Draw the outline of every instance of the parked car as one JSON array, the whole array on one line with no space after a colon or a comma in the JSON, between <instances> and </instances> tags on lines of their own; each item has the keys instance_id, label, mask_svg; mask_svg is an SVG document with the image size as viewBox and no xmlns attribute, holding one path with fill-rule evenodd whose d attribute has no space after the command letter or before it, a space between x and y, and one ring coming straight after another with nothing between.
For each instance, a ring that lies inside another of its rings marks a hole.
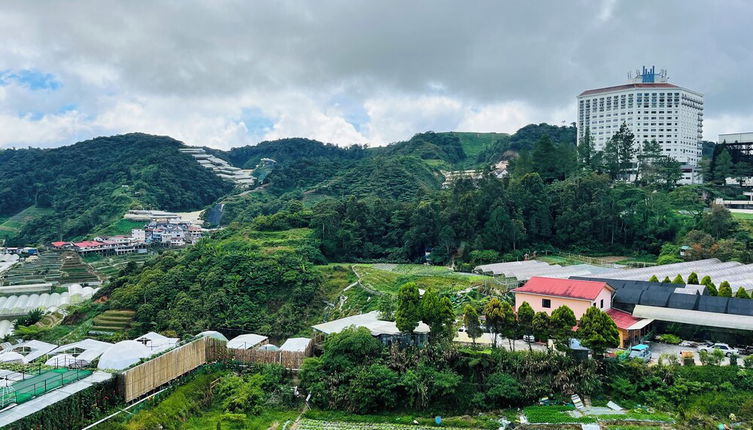
<instances>
[{"instance_id":1,"label":"parked car","mask_svg":"<svg viewBox=\"0 0 753 430\"><path fill-rule=\"evenodd\" d=\"M628 358L633 359L638 359L647 362L651 360L651 354L649 346L645 344L640 344L632 347L631 348L629 353Z\"/></svg>"},{"instance_id":2,"label":"parked car","mask_svg":"<svg viewBox=\"0 0 753 430\"><path fill-rule=\"evenodd\" d=\"M526 342L529 343L534 343L535 341L535 337L532 335L523 335L522 339Z\"/></svg>"},{"instance_id":3,"label":"parked car","mask_svg":"<svg viewBox=\"0 0 753 430\"><path fill-rule=\"evenodd\" d=\"M721 350L724 354L724 355L728 357L732 355L739 355L739 350L731 347L727 344L723 343L715 343L709 346L707 345L700 346L698 349L699 353L701 351L711 352L716 349Z\"/></svg>"}]
</instances>

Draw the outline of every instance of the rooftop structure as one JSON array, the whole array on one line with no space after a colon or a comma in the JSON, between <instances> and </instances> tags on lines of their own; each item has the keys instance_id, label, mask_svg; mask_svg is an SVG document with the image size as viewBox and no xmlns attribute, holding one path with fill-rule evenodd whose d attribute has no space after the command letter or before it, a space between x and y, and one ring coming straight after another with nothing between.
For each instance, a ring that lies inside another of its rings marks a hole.
<instances>
[{"instance_id":1,"label":"rooftop structure","mask_svg":"<svg viewBox=\"0 0 753 430\"><path fill-rule=\"evenodd\" d=\"M310 348L312 343L312 339L308 338L290 338L285 341L280 347L280 351L301 352L306 352Z\"/></svg>"},{"instance_id":2,"label":"rooftop structure","mask_svg":"<svg viewBox=\"0 0 753 430\"><path fill-rule=\"evenodd\" d=\"M135 340L126 340L117 343L108 348L100 357L98 364L98 369L123 370L128 368L134 364L138 363L141 359L149 357L155 353L140 342Z\"/></svg>"}]
</instances>

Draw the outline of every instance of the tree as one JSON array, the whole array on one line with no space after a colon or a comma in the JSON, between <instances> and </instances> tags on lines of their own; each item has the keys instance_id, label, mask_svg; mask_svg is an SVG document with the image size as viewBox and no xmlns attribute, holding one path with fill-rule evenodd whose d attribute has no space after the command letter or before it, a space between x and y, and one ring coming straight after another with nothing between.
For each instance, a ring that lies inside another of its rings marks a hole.
<instances>
[{"instance_id":1,"label":"tree","mask_svg":"<svg viewBox=\"0 0 753 430\"><path fill-rule=\"evenodd\" d=\"M659 281L656 275L652 275L649 279L648 281L651 282L656 282L658 283Z\"/></svg>"},{"instance_id":2,"label":"tree","mask_svg":"<svg viewBox=\"0 0 753 430\"><path fill-rule=\"evenodd\" d=\"M613 179L625 180L629 178L633 159L635 155L634 140L634 134L630 131L625 122L623 122L619 129L606 144L604 153L607 170Z\"/></svg>"},{"instance_id":3,"label":"tree","mask_svg":"<svg viewBox=\"0 0 753 430\"><path fill-rule=\"evenodd\" d=\"M728 209L721 205L712 204L710 211L703 216L701 225L704 231L708 233L716 239L719 239L727 237L734 232L736 223Z\"/></svg>"},{"instance_id":4,"label":"tree","mask_svg":"<svg viewBox=\"0 0 753 430\"><path fill-rule=\"evenodd\" d=\"M589 348L598 356L602 356L607 348L619 346L619 332L617 327L613 320L603 311L595 307L589 307L579 322L579 327L576 334L583 345Z\"/></svg>"},{"instance_id":5,"label":"tree","mask_svg":"<svg viewBox=\"0 0 753 430\"><path fill-rule=\"evenodd\" d=\"M570 338L574 336L572 330L577 323L575 316L571 308L565 305L562 305L553 311L550 320L551 334L555 341L555 345L558 349L563 350L569 349Z\"/></svg>"},{"instance_id":6,"label":"tree","mask_svg":"<svg viewBox=\"0 0 753 430\"><path fill-rule=\"evenodd\" d=\"M666 277L662 280L662 283L671 283L671 281L669 277L668 276L664 276Z\"/></svg>"},{"instance_id":7,"label":"tree","mask_svg":"<svg viewBox=\"0 0 753 430\"><path fill-rule=\"evenodd\" d=\"M432 337L437 337L443 328L443 323L441 315L440 299L436 291L433 287L429 287L424 293L420 300L420 319L429 326Z\"/></svg>"},{"instance_id":8,"label":"tree","mask_svg":"<svg viewBox=\"0 0 753 430\"><path fill-rule=\"evenodd\" d=\"M378 309L380 314L380 319L388 321L394 321L395 315L395 303L394 296L390 294L385 294L380 297L379 301L379 305Z\"/></svg>"},{"instance_id":9,"label":"tree","mask_svg":"<svg viewBox=\"0 0 753 430\"><path fill-rule=\"evenodd\" d=\"M421 317L420 302L420 297L417 285L412 281L401 286L398 293L398 306L395 315L397 329L403 333L412 334L414 329L417 327Z\"/></svg>"},{"instance_id":10,"label":"tree","mask_svg":"<svg viewBox=\"0 0 753 430\"><path fill-rule=\"evenodd\" d=\"M528 302L523 302L518 308L517 317L518 323L518 327L522 335L531 335L533 328L533 320L535 316L535 312ZM532 349L530 343L529 344L529 349Z\"/></svg>"},{"instance_id":11,"label":"tree","mask_svg":"<svg viewBox=\"0 0 753 430\"><path fill-rule=\"evenodd\" d=\"M707 275L703 277L701 281L701 285L706 285L712 282L710 276Z\"/></svg>"},{"instance_id":12,"label":"tree","mask_svg":"<svg viewBox=\"0 0 753 430\"><path fill-rule=\"evenodd\" d=\"M594 146L593 139L590 132L590 128L586 127L584 134L579 143L577 148L578 156L578 160L580 168L584 169L588 169L593 168L592 162L594 151L595 151Z\"/></svg>"},{"instance_id":13,"label":"tree","mask_svg":"<svg viewBox=\"0 0 753 430\"><path fill-rule=\"evenodd\" d=\"M716 286L713 282L709 281L708 283L704 284L710 296L718 296L719 294Z\"/></svg>"},{"instance_id":14,"label":"tree","mask_svg":"<svg viewBox=\"0 0 753 430\"><path fill-rule=\"evenodd\" d=\"M475 340L482 335L481 325L478 312L475 307L467 303L464 308L464 317L463 319L466 330L467 335L471 338L473 343L475 344Z\"/></svg>"},{"instance_id":15,"label":"tree","mask_svg":"<svg viewBox=\"0 0 753 430\"><path fill-rule=\"evenodd\" d=\"M500 322L501 333L508 339L509 348L513 351L515 350L515 340L518 329L518 324L514 308L508 303L503 301L501 305L502 315L502 319Z\"/></svg>"},{"instance_id":16,"label":"tree","mask_svg":"<svg viewBox=\"0 0 753 430\"><path fill-rule=\"evenodd\" d=\"M718 296L721 297L732 297L732 290L730 285L727 281L723 281L719 286L718 292Z\"/></svg>"},{"instance_id":17,"label":"tree","mask_svg":"<svg viewBox=\"0 0 753 430\"><path fill-rule=\"evenodd\" d=\"M739 287L735 295L736 298L750 299L751 297L743 287Z\"/></svg>"},{"instance_id":18,"label":"tree","mask_svg":"<svg viewBox=\"0 0 753 430\"><path fill-rule=\"evenodd\" d=\"M490 402L498 407L507 407L520 402L525 399L524 391L521 386L520 382L513 376L507 373L497 372L490 375L486 382L489 388L486 392L486 397Z\"/></svg>"},{"instance_id":19,"label":"tree","mask_svg":"<svg viewBox=\"0 0 753 430\"><path fill-rule=\"evenodd\" d=\"M549 347L549 340L551 333L551 324L549 315L545 312L537 312L534 316L532 323L532 328L535 339L542 340L547 344L547 350Z\"/></svg>"},{"instance_id":20,"label":"tree","mask_svg":"<svg viewBox=\"0 0 753 430\"><path fill-rule=\"evenodd\" d=\"M727 178L732 176L732 157L724 146L714 159L713 168L713 181L719 184L724 184Z\"/></svg>"},{"instance_id":21,"label":"tree","mask_svg":"<svg viewBox=\"0 0 753 430\"><path fill-rule=\"evenodd\" d=\"M679 284L684 285L685 283L681 275L679 273L672 281L673 284Z\"/></svg>"},{"instance_id":22,"label":"tree","mask_svg":"<svg viewBox=\"0 0 753 430\"><path fill-rule=\"evenodd\" d=\"M688 278L687 283L693 285L698 285L699 283L698 278L698 274L697 276L696 272L691 272L691 273Z\"/></svg>"},{"instance_id":23,"label":"tree","mask_svg":"<svg viewBox=\"0 0 753 430\"><path fill-rule=\"evenodd\" d=\"M492 297L487 303L484 308L484 314L486 318L486 323L487 329L493 334L493 347L497 347L497 339L499 334L504 332L507 324L505 320L506 318L504 304L508 304L501 301L496 297Z\"/></svg>"}]
</instances>

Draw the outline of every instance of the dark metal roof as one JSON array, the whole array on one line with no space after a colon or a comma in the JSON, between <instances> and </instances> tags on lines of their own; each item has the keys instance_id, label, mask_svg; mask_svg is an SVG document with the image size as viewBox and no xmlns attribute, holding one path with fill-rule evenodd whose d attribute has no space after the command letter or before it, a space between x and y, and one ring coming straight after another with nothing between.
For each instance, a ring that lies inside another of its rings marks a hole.
<instances>
[{"instance_id":1,"label":"dark metal roof","mask_svg":"<svg viewBox=\"0 0 753 430\"><path fill-rule=\"evenodd\" d=\"M700 295L694 294L683 294L673 293L669 298L667 305L667 307L672 308L692 310L696 308Z\"/></svg>"},{"instance_id":2,"label":"dark metal roof","mask_svg":"<svg viewBox=\"0 0 753 430\"><path fill-rule=\"evenodd\" d=\"M732 314L742 315L753 316L753 300L749 299L734 298L730 298L728 304L727 309L727 313Z\"/></svg>"},{"instance_id":3,"label":"dark metal roof","mask_svg":"<svg viewBox=\"0 0 753 430\"><path fill-rule=\"evenodd\" d=\"M727 305L730 299L726 297L710 296L701 296L698 301L698 305L697 310L707 312L726 313L727 309Z\"/></svg>"},{"instance_id":4,"label":"dark metal roof","mask_svg":"<svg viewBox=\"0 0 753 430\"><path fill-rule=\"evenodd\" d=\"M673 290L662 287L657 286L653 287L650 287L645 290L641 296L639 304L644 305L653 306L666 307L670 296L673 294Z\"/></svg>"},{"instance_id":5,"label":"dark metal roof","mask_svg":"<svg viewBox=\"0 0 753 430\"><path fill-rule=\"evenodd\" d=\"M628 304L638 304L644 289L634 288L618 288L613 297L613 303Z\"/></svg>"},{"instance_id":6,"label":"dark metal roof","mask_svg":"<svg viewBox=\"0 0 753 430\"><path fill-rule=\"evenodd\" d=\"M605 282L615 289L628 288L640 288L642 289L646 287L657 286L668 288L674 288L681 287L681 285L669 283L654 282L635 280L622 280L594 277L571 277L571 279L598 281Z\"/></svg>"}]
</instances>

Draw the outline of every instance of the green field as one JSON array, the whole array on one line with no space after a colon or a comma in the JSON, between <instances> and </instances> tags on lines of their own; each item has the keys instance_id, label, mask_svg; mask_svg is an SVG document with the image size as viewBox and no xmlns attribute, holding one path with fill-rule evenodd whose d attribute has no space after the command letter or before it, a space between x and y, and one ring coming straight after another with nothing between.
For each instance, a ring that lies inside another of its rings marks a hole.
<instances>
[{"instance_id":1,"label":"green field","mask_svg":"<svg viewBox=\"0 0 753 430\"><path fill-rule=\"evenodd\" d=\"M731 214L734 218L744 220L753 220L753 213L747 213L731 212Z\"/></svg>"},{"instance_id":2,"label":"green field","mask_svg":"<svg viewBox=\"0 0 753 430\"><path fill-rule=\"evenodd\" d=\"M504 139L509 138L509 135L505 133L487 133L465 132L451 132L450 134L457 136L460 140L463 150L467 157L473 161L475 161L479 153L499 139Z\"/></svg>"},{"instance_id":3,"label":"green field","mask_svg":"<svg viewBox=\"0 0 753 430\"><path fill-rule=\"evenodd\" d=\"M133 221L121 218L108 226L94 231L91 236L103 236L126 235L130 235L132 229L140 229L144 227L145 223L142 221Z\"/></svg>"},{"instance_id":4,"label":"green field","mask_svg":"<svg viewBox=\"0 0 753 430\"><path fill-rule=\"evenodd\" d=\"M12 216L0 218L0 239L8 239L13 237L18 234L25 224L34 219L48 215L54 212L52 209L44 208L39 208L32 206Z\"/></svg>"},{"instance_id":5,"label":"green field","mask_svg":"<svg viewBox=\"0 0 753 430\"><path fill-rule=\"evenodd\" d=\"M115 332L122 331L129 327L134 318L135 312L130 310L108 310L93 319L91 329L95 331L108 332Z\"/></svg>"},{"instance_id":6,"label":"green field","mask_svg":"<svg viewBox=\"0 0 753 430\"><path fill-rule=\"evenodd\" d=\"M432 287L441 292L455 292L469 288L479 286L491 277L458 273L441 266L433 266L402 264L360 264L354 265L354 269L361 277L361 283L366 287L382 293L397 294L401 285L407 282L416 282L419 288L424 289Z\"/></svg>"},{"instance_id":7,"label":"green field","mask_svg":"<svg viewBox=\"0 0 753 430\"><path fill-rule=\"evenodd\" d=\"M96 272L108 278L115 275L131 261L135 262L139 266L144 264L148 260L156 256L156 254L143 254L134 253L130 254L106 256L96 255L90 255L83 257L83 260L88 263Z\"/></svg>"}]
</instances>

